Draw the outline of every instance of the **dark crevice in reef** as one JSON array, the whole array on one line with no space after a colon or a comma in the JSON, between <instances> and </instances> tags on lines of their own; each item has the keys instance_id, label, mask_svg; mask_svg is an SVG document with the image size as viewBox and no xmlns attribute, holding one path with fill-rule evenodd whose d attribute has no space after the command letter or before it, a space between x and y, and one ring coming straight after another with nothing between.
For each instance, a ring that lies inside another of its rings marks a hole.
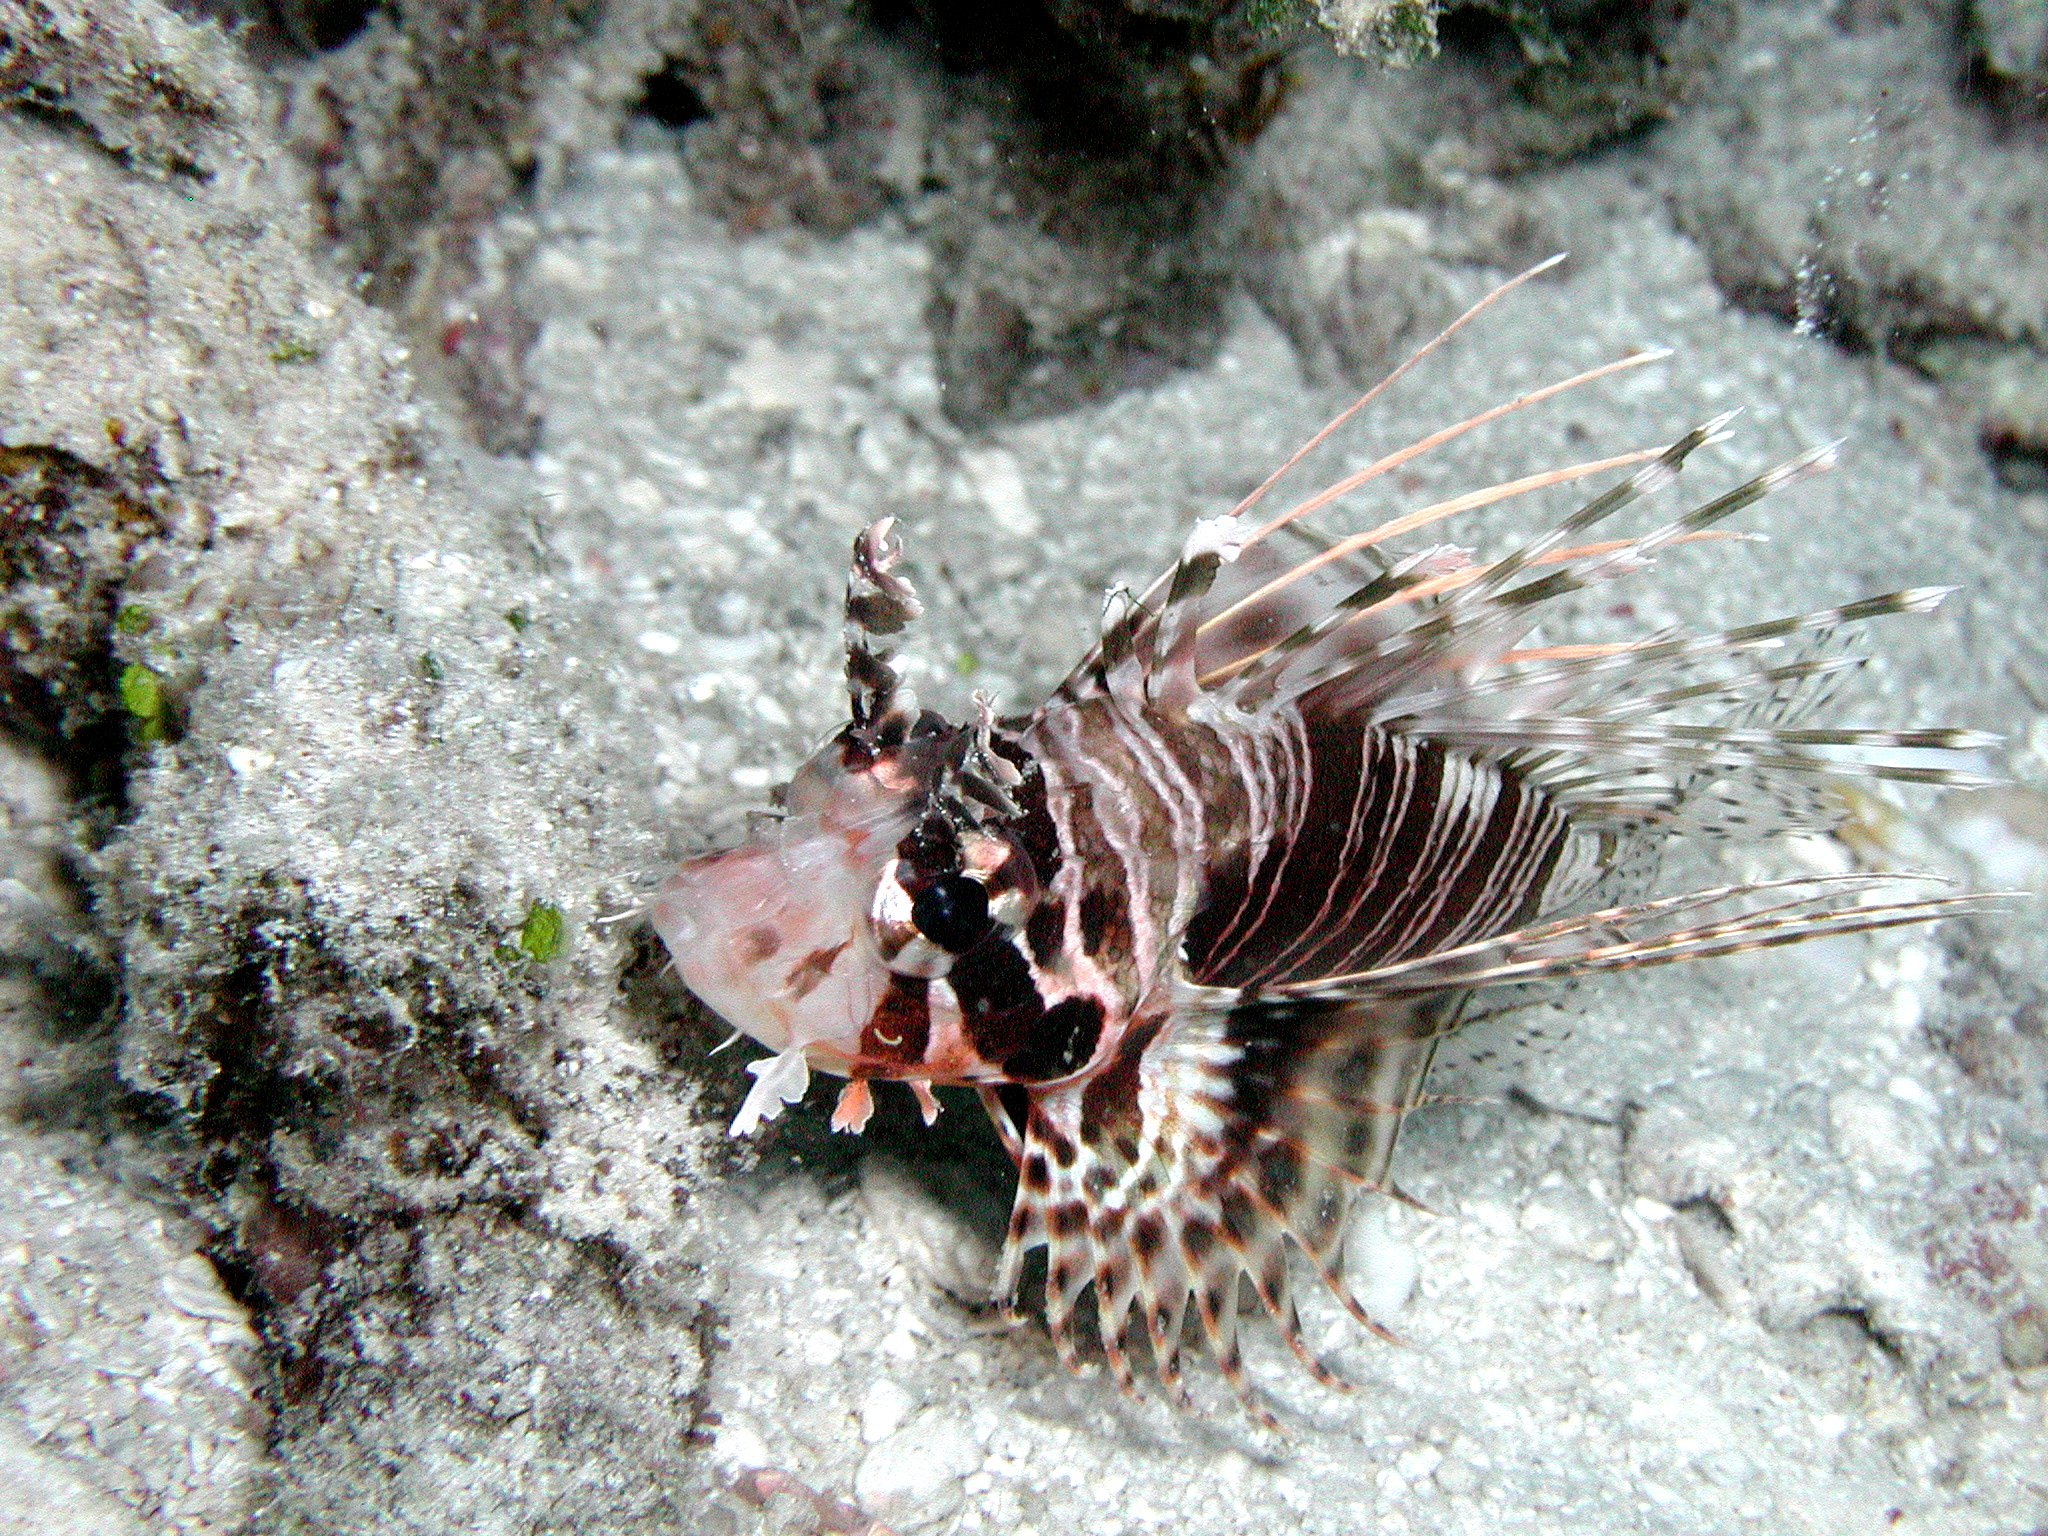
<instances>
[{"instance_id":1,"label":"dark crevice in reef","mask_svg":"<svg viewBox=\"0 0 2048 1536\"><path fill-rule=\"evenodd\" d=\"M150 622L146 608L122 603L127 579L167 530L161 488L149 466L137 460L133 476L119 478L53 446L0 447L0 655L0 727L58 767L102 836L126 809L124 754L137 739L171 739L179 728L179 705L167 670L152 665L141 642Z\"/></svg>"},{"instance_id":2,"label":"dark crevice in reef","mask_svg":"<svg viewBox=\"0 0 2048 1536\"><path fill-rule=\"evenodd\" d=\"M651 121L666 129L681 130L711 117L711 108L683 69L673 62L665 62L663 67L642 79L640 92L631 105L631 114Z\"/></svg>"},{"instance_id":3,"label":"dark crevice in reef","mask_svg":"<svg viewBox=\"0 0 2048 1536\"><path fill-rule=\"evenodd\" d=\"M2018 433L1993 428L1982 435L1982 446L2000 483L2010 490L2032 494L2048 493L2048 444L2040 443Z\"/></svg>"},{"instance_id":4,"label":"dark crevice in reef","mask_svg":"<svg viewBox=\"0 0 2048 1536\"><path fill-rule=\"evenodd\" d=\"M41 1131L76 1131L98 1140L118 1128L146 1129L146 1117L125 1096L116 1076L114 1028L118 1014L117 979L105 944L87 919L72 911L40 909L18 900L0 926L0 984L21 1017L34 1020L29 1048L36 1062L18 1091L12 1113L21 1123ZM22 1010L19 1005L32 997L34 1005Z\"/></svg>"},{"instance_id":5,"label":"dark crevice in reef","mask_svg":"<svg viewBox=\"0 0 2048 1536\"><path fill-rule=\"evenodd\" d=\"M1233 194L1241 157L1284 100L1288 75L1280 38L1243 22L1231 6L1189 7L1169 18L1113 5L1048 6L1020 1L968 9L906 0L877 10L878 30L908 59L934 104L923 153L923 198L908 209L935 256L931 311L945 411L964 428L1053 413L1208 362L1222 342L1227 302L1242 258L1246 204Z\"/></svg>"},{"instance_id":6,"label":"dark crevice in reef","mask_svg":"<svg viewBox=\"0 0 2048 1536\"><path fill-rule=\"evenodd\" d=\"M118 968L94 909L92 873L99 851L126 813L128 755L145 739L168 739L179 717L171 678L153 669L137 650L142 628L123 601L129 578L163 537L169 512L154 464L131 454L116 460L127 473L102 470L55 446L0 447L0 758L10 819L26 811L31 823L13 825L9 857L20 861L15 891L0 907L0 986L17 1018L31 1025L16 1114L39 1129L82 1131L95 1138L146 1127L147 1110L124 1091L115 1072ZM46 785L53 822L35 826L38 783Z\"/></svg>"},{"instance_id":7,"label":"dark crevice in reef","mask_svg":"<svg viewBox=\"0 0 2048 1536\"><path fill-rule=\"evenodd\" d=\"M70 137L100 153L127 172L143 169L145 164L130 148L109 145L94 124L83 114L73 108L61 93L54 93L39 85L12 88L0 75L0 102L46 129ZM178 155L160 155L155 166L174 175L201 182L207 181L209 173L194 161Z\"/></svg>"},{"instance_id":8,"label":"dark crevice in reef","mask_svg":"<svg viewBox=\"0 0 2048 1536\"><path fill-rule=\"evenodd\" d=\"M1509 173L1638 139L1682 110L1715 66L1734 29L1734 7L1725 0L1655 0L1647 5L1614 0L1562 7L1509 0L1459 6L1444 11L1437 30L1445 61L1459 79L1450 94L1482 99L1487 122L1477 128L1493 152L1495 170Z\"/></svg>"},{"instance_id":9,"label":"dark crevice in reef","mask_svg":"<svg viewBox=\"0 0 2048 1536\"><path fill-rule=\"evenodd\" d=\"M341 46L360 34L379 7L375 0L269 0L264 8L284 32L307 52L324 52Z\"/></svg>"},{"instance_id":10,"label":"dark crevice in reef","mask_svg":"<svg viewBox=\"0 0 2048 1536\"><path fill-rule=\"evenodd\" d=\"M996 81L1019 118L1035 126L1050 152L1102 161L1142 157L1154 172L1169 180L1198 179L1259 130L1277 99L1277 70L1284 52L1281 33L1234 18L1232 6L1189 7L1172 14L1139 12L1118 4L1045 5L1034 0L1002 0L970 8L938 4L930 0L877 0L872 12L879 34L931 60L952 79Z\"/></svg>"},{"instance_id":11,"label":"dark crevice in reef","mask_svg":"<svg viewBox=\"0 0 2048 1536\"><path fill-rule=\"evenodd\" d=\"M707 207L744 235L792 225L830 236L843 233L873 218L889 201L890 188L877 169L899 115L898 80L878 52L862 11L848 0L711 0L699 8L682 41L643 82L637 109L647 120L686 131L680 146Z\"/></svg>"},{"instance_id":12,"label":"dark crevice in reef","mask_svg":"<svg viewBox=\"0 0 2048 1536\"><path fill-rule=\"evenodd\" d=\"M213 20L236 35L257 63L272 66L339 48L358 36L378 11L387 8L378 0L170 0L170 8L191 20Z\"/></svg>"}]
</instances>

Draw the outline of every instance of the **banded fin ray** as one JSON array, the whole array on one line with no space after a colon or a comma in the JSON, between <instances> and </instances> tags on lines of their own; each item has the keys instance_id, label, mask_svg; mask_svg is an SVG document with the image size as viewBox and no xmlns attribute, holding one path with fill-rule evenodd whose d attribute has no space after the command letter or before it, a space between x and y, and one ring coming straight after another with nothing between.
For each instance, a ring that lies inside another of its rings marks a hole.
<instances>
[{"instance_id":1,"label":"banded fin ray","mask_svg":"<svg viewBox=\"0 0 2048 1536\"><path fill-rule=\"evenodd\" d=\"M1205 685L1227 686L1241 705L1271 696L1287 682L1287 695L1298 696L1330 678L1313 673L1288 679L1301 660L1344 630L1350 643L1327 666L1355 673L1370 661L1390 681L1400 675L1390 664L1400 648L1418 652L1424 659L1435 656L1456 627L1457 608L1447 606L1401 626L1383 638L1361 621L1430 588L1416 575L1395 570L1348 593L1319 617L1262 651L1204 676ZM1615 486L1581 507L1560 525L1466 583L1491 577L1497 582L1539 559L1573 533L1590 527L1641 497L1652 494L1674 478L1688 456L1721 429L1719 418L1689 432ZM1449 591L1448 583L1433 590Z\"/></svg>"},{"instance_id":2,"label":"banded fin ray","mask_svg":"<svg viewBox=\"0 0 2048 1536\"><path fill-rule=\"evenodd\" d=\"M1232 508L1227 518L1241 520L1311 453L1486 310L1519 287L1565 262L1566 253L1558 252L1491 289L1355 399L1270 472L1265 479ZM1064 694L1090 676L1099 676L1114 659L1131 648L1136 629L1150 619L1154 603L1169 591L1176 572L1171 570L1154 581L1131 608L1079 662L1056 693ZM1257 530L1246 542L1256 544L1274 532L1288 527L1343 492L1326 490L1313 504L1303 503ZM1379 466L1380 474L1424 450L1413 444L1402 459ZM1499 409L1472 421L1469 426L1502 413Z\"/></svg>"},{"instance_id":3,"label":"banded fin ray","mask_svg":"<svg viewBox=\"0 0 2048 1536\"><path fill-rule=\"evenodd\" d=\"M1858 900L1918 881L1944 883L1934 876L1844 874L1733 884L1595 911L1533 925L1447 951L1366 971L1273 987L1272 996L1331 1002L1430 995L1445 990L1509 986L1703 958L1724 957L1831 935L1870 931L2004 909L2016 892L1977 892L1865 902ZM1761 894L1782 898L1755 910L1739 904Z\"/></svg>"},{"instance_id":4,"label":"banded fin ray","mask_svg":"<svg viewBox=\"0 0 2048 1536\"><path fill-rule=\"evenodd\" d=\"M1177 653L1171 640L1198 630L1202 615L1185 611L1208 594L1220 563L1235 562L1244 549L1427 452L1486 423L1612 375L1662 360L1669 351L1657 349L1633 353L1530 391L1392 451L1258 527L1249 527L1242 515L1288 467L1496 297L1554 263L1547 261L1501 288L1446 329L1336 419L1233 512L1198 525L1180 559L1135 601L1073 670L1057 692L1068 696L1090 678L1101 679L1121 662L1135 658L1147 678L1167 672L1159 660ZM1600 465L1548 472L1471 494L1430 513L1447 514L1605 467ZM1620 455L1613 463L1632 462L1640 455ZM1299 568L1289 580L1308 573Z\"/></svg>"},{"instance_id":5,"label":"banded fin ray","mask_svg":"<svg viewBox=\"0 0 2048 1536\"><path fill-rule=\"evenodd\" d=\"M1137 1391L1130 1351L1140 1335L1148 1342L1154 1370L1170 1395L1185 1403L1181 1353L1189 1321L1252 1416L1273 1423L1248 1383L1237 1333L1239 1277L1246 1278L1294 1356L1327 1387L1346 1386L1303 1338L1292 1291L1290 1249L1297 1252L1356 1323L1382 1338L1393 1336L1358 1303L1341 1276L1341 1246L1351 1206L1360 1190L1394 1194L1390 1171L1401 1123L1420 1099L1431 1056L1456 1007L1443 999L1371 1003L1238 997L1218 989L1187 988L1172 1016L1131 1041L1109 1070L1081 1082L1025 1094L984 1091L990 1113L1008 1133L1019 1165L1019 1187L996 1289L999 1302L1015 1303L1025 1250L1042 1242L1048 1249L1047 1320L1056 1347L1070 1367L1078 1363L1077 1303L1092 1284L1100 1348L1121 1389Z\"/></svg>"},{"instance_id":6,"label":"banded fin ray","mask_svg":"<svg viewBox=\"0 0 2048 1536\"><path fill-rule=\"evenodd\" d=\"M1659 457L1567 518L1560 526L1494 562L1420 582L1404 582L1391 592L1374 582L1346 602L1356 612L1330 615L1314 631L1302 632L1226 681L1244 699L1272 696L1303 698L1322 690L1324 706L1372 707L1382 715L1394 714L1400 693L1449 672L1457 676L1506 652L1534 622L1529 611L1558 596L1641 571L1660 548L1711 534L1715 524L1827 461L1825 449L1802 455L1647 533L1627 539L1566 548L1565 541L1673 481L1690 453L1718 436L1729 418L1722 416L1685 434ZM1362 618L1425 598L1437 599L1381 634L1356 630ZM1559 568L1515 587L1507 584L1524 570L1549 563Z\"/></svg>"}]
</instances>

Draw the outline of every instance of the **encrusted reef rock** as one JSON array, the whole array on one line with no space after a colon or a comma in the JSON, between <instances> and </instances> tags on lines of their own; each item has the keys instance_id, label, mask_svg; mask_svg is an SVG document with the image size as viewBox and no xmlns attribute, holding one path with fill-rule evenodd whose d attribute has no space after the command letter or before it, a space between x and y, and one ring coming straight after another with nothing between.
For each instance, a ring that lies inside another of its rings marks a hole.
<instances>
[{"instance_id":1,"label":"encrusted reef rock","mask_svg":"<svg viewBox=\"0 0 2048 1536\"><path fill-rule=\"evenodd\" d=\"M1201 0L1183 5L1092 0L974 6L817 0L623 0L606 6L488 6L468 0L410 0L369 9L360 27L291 68L290 139L311 166L327 229L418 347L425 378L459 404L479 441L496 452L531 450L538 425L521 369L538 329L511 292L532 233L520 211L555 185L577 151L622 130L673 136L708 206L744 233L794 228L835 236L889 213L919 231L932 253L930 311L947 417L968 430L1071 408L1214 357L1236 280L1271 248L1305 249L1329 230L1294 226L1246 154L1301 82L1318 24L1381 59L1418 57L1433 48L1440 6L1405 3L1350 17L1336 7ZM1507 220L1493 178L1606 143L1670 116L1717 60L1730 14L1723 0L1696 5L1522 4L1459 10L1446 22L1452 42L1426 87L1384 76L1367 96L1386 97L1416 143L1392 172L1404 205L1449 203L1458 228ZM1309 310L1328 306L1332 261L1308 258ZM300 44L329 35L328 24L288 7ZM1369 370L1371 341L1335 366ZM1354 195L1343 180L1326 188L1338 203Z\"/></svg>"},{"instance_id":2,"label":"encrusted reef rock","mask_svg":"<svg viewBox=\"0 0 2048 1536\"><path fill-rule=\"evenodd\" d=\"M1761 4L1745 10L1729 49L1738 68L1725 72L1661 151L1684 162L1690 174L1674 183L1672 199L1680 223L1706 250L1719 283L1732 299L1855 347L1898 359L1936 379L1977 419L1980 436L2016 484L2048 484L2048 404L2040 381L2048 376L2048 264L2039 232L2048 217L2048 157L2043 157L2041 123L1954 88L1968 69L1969 45L1942 6L1818 8Z\"/></svg>"},{"instance_id":3,"label":"encrusted reef rock","mask_svg":"<svg viewBox=\"0 0 2048 1536\"><path fill-rule=\"evenodd\" d=\"M635 770L607 748L601 680L569 690L587 617L566 611L519 502L475 481L414 389L399 336L323 262L298 178L229 39L145 4L8 12L9 80L37 111L0 117L0 220L11 299L0 319L0 377L8 381L0 461L11 701L88 797L75 864L119 985L115 1056L135 1126L126 1156L202 1224L201 1239L241 1300L210 1301L225 1328L252 1311L268 1363L238 1354L223 1377L273 1406L280 1455L265 1527L361 1528L369 1516L304 1491L333 1444L400 1469L390 1488L361 1490L390 1528L439 1529L534 1505L667 1522L695 1484L683 1454L701 1374L706 1292L691 1247L702 1132L653 1028L632 1020L617 989L627 943L591 920L631 904L627 875L657 860ZM38 1456L74 1459L112 1430L81 1402L81 1440L39 1436ZM173 1280L202 1259L135 1245L120 1262ZM145 1479L101 1483L144 1515L183 1508ZM252 1498L247 1437L223 1442L220 1475ZM18 1189L38 1234L58 1220L33 1179ZM29 1034L31 1051L59 1052L56 1026ZM414 1457L433 1442L462 1467Z\"/></svg>"}]
</instances>

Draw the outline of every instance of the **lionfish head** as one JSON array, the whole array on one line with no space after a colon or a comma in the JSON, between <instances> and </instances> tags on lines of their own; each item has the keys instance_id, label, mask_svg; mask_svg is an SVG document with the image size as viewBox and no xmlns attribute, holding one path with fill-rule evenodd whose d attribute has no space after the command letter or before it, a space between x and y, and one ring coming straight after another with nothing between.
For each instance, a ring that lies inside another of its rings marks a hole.
<instances>
[{"instance_id":1,"label":"lionfish head","mask_svg":"<svg viewBox=\"0 0 2048 1536\"><path fill-rule=\"evenodd\" d=\"M874 1076L919 1075L920 1061L905 1061L881 1014L894 977L927 981L945 976L958 958L1019 929L1039 894L1033 864L1006 823L1015 819L1002 780L1015 777L1015 766L988 749L985 733L924 711L898 739L877 745L852 725L801 769L783 792L783 815L741 847L688 861L664 884L650 915L690 989L734 1026L776 1052L802 1046L816 1066Z\"/></svg>"},{"instance_id":2,"label":"lionfish head","mask_svg":"<svg viewBox=\"0 0 2048 1536\"><path fill-rule=\"evenodd\" d=\"M735 1027L784 1057L798 1079L805 1064L856 1077L950 1078L959 1075L936 1034L905 1027L902 996L948 974L956 961L1021 929L1039 895L1035 866L1016 835L1020 750L998 739L985 701L975 722L961 727L917 705L868 635L893 632L918 611L909 584L888 572L896 553L885 526L869 530L857 547L848 604L848 670L853 719L780 792L779 816L741 847L688 861L664 884L649 914L691 990Z\"/></svg>"}]
</instances>

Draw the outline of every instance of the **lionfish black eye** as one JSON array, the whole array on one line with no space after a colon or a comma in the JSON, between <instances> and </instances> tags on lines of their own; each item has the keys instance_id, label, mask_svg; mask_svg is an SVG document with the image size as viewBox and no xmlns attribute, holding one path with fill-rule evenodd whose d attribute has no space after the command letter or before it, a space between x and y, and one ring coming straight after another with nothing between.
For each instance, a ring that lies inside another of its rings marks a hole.
<instances>
[{"instance_id":1,"label":"lionfish black eye","mask_svg":"<svg viewBox=\"0 0 2048 1536\"><path fill-rule=\"evenodd\" d=\"M975 946L991 928L988 890L980 881L958 874L941 877L918 894L912 903L912 920L919 933L945 951L958 955Z\"/></svg>"}]
</instances>

